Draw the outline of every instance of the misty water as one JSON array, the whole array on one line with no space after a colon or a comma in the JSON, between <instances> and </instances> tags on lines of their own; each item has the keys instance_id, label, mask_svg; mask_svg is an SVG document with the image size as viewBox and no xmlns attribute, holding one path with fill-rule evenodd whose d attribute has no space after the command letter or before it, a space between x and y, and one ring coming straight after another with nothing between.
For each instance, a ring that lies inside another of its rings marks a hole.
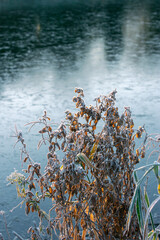
<instances>
[{"instance_id":1,"label":"misty water","mask_svg":"<svg viewBox=\"0 0 160 240\"><path fill-rule=\"evenodd\" d=\"M130 106L136 129L144 124L149 133L159 133L160 109L160 7L160 1L124 1L108 0L68 1L40 0L34 1L12 0L0 0L0 6L0 210L5 210L9 231L14 230L26 238L26 231L33 221L37 220L36 215L25 216L23 206L16 209L12 212L8 212L20 202L14 186L7 186L6 177L16 168L20 171L22 163L20 159L19 145L14 148L15 139L11 138L15 125L24 132L24 136L30 153L33 159L44 166L46 159L46 147L42 147L38 152L36 148L39 139L37 127L28 133L25 124L40 117L45 109L56 124L63 118L65 109L75 109L71 99L74 95L74 88L78 86L83 88L87 103L92 104L95 97L101 94L106 94L117 88L117 105L122 113L124 106ZM151 195L156 191L156 179L152 179L149 191ZM0 231L6 237L3 220L0 215ZM144 159L142 164L146 163Z\"/></svg>"}]
</instances>

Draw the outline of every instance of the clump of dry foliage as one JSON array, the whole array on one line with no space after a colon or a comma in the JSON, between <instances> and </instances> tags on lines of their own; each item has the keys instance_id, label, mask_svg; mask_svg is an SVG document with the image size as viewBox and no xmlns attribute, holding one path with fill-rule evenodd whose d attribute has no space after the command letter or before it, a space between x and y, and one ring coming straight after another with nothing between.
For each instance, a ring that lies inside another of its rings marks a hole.
<instances>
[{"instance_id":1,"label":"clump of dry foliage","mask_svg":"<svg viewBox=\"0 0 160 240\"><path fill-rule=\"evenodd\" d=\"M141 127L134 133L134 125L130 109L126 107L123 113L120 115L118 109L115 105L115 97L116 91L114 91L107 96L100 96L95 99L95 106L85 106L83 90L80 88L75 88L76 96L72 98L78 110L74 115L71 111L66 111L66 119L55 129L45 111L43 116L38 121L30 123L31 127L36 124L42 124L43 126L39 132L42 136L37 148L44 144L48 144L47 164L43 173L40 164L33 161L29 154L21 132L16 129L16 133L17 141L22 143L22 148L23 162L29 165L25 171L26 176L16 173L12 174L9 179L12 183L16 183L18 195L20 196L25 204L25 213L37 212L40 219L40 223L39 228L31 227L28 231L31 235L31 239L42 239L42 234L47 234L47 239L53 239L53 235L56 233L59 239L67 240L71 239L76 240L93 239L97 240L112 239L140 239L140 234L136 217L134 216L130 231L127 236L124 234L128 210L134 190L134 183L132 174L135 166L144 155L145 150L143 147L136 150L135 145L134 137L140 138L145 128ZM48 213L41 209L40 202L50 197L53 206ZM44 227L42 223L44 218L47 219L48 225ZM57 151L62 151L60 160L57 154ZM56 217L52 216L56 213ZM96 130L101 128L101 131Z\"/></svg>"}]
</instances>

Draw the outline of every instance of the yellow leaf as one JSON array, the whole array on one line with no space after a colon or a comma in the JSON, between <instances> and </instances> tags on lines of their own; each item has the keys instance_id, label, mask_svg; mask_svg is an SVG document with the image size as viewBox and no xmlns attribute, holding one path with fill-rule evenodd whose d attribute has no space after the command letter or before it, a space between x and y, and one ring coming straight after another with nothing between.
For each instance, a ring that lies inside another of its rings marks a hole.
<instances>
[{"instance_id":1,"label":"yellow leaf","mask_svg":"<svg viewBox=\"0 0 160 240\"><path fill-rule=\"evenodd\" d=\"M72 192L70 192L69 196L68 201L70 201L72 197Z\"/></svg>"},{"instance_id":2,"label":"yellow leaf","mask_svg":"<svg viewBox=\"0 0 160 240\"><path fill-rule=\"evenodd\" d=\"M48 130L48 131L52 131L52 129L49 125Z\"/></svg>"},{"instance_id":3,"label":"yellow leaf","mask_svg":"<svg viewBox=\"0 0 160 240\"><path fill-rule=\"evenodd\" d=\"M43 185L40 185L41 192L43 193Z\"/></svg>"},{"instance_id":4,"label":"yellow leaf","mask_svg":"<svg viewBox=\"0 0 160 240\"><path fill-rule=\"evenodd\" d=\"M94 216L92 212L90 215L91 222L92 220L94 223Z\"/></svg>"},{"instance_id":5,"label":"yellow leaf","mask_svg":"<svg viewBox=\"0 0 160 240\"><path fill-rule=\"evenodd\" d=\"M63 169L63 164L60 168L61 172Z\"/></svg>"},{"instance_id":6,"label":"yellow leaf","mask_svg":"<svg viewBox=\"0 0 160 240\"><path fill-rule=\"evenodd\" d=\"M93 128L91 129L96 130L96 126L95 125L91 127Z\"/></svg>"},{"instance_id":7,"label":"yellow leaf","mask_svg":"<svg viewBox=\"0 0 160 240\"><path fill-rule=\"evenodd\" d=\"M93 145L90 155L89 159L92 160L93 158L93 156L97 149L99 141L99 138L98 141L97 139Z\"/></svg>"},{"instance_id":8,"label":"yellow leaf","mask_svg":"<svg viewBox=\"0 0 160 240\"><path fill-rule=\"evenodd\" d=\"M138 149L136 149L136 153L138 157L140 154Z\"/></svg>"},{"instance_id":9,"label":"yellow leaf","mask_svg":"<svg viewBox=\"0 0 160 240\"><path fill-rule=\"evenodd\" d=\"M82 232L82 240L85 240L86 232L86 228L84 228Z\"/></svg>"},{"instance_id":10,"label":"yellow leaf","mask_svg":"<svg viewBox=\"0 0 160 240\"><path fill-rule=\"evenodd\" d=\"M18 186L17 184L16 188L18 197L19 197L23 198L26 197L25 191L23 191L21 192L19 187Z\"/></svg>"},{"instance_id":11,"label":"yellow leaf","mask_svg":"<svg viewBox=\"0 0 160 240\"><path fill-rule=\"evenodd\" d=\"M74 209L74 214L77 215L77 208Z\"/></svg>"},{"instance_id":12,"label":"yellow leaf","mask_svg":"<svg viewBox=\"0 0 160 240\"><path fill-rule=\"evenodd\" d=\"M74 206L70 205L69 210L70 211L72 211L73 207Z\"/></svg>"},{"instance_id":13,"label":"yellow leaf","mask_svg":"<svg viewBox=\"0 0 160 240\"><path fill-rule=\"evenodd\" d=\"M157 188L158 192L159 195L160 193L160 183L159 183Z\"/></svg>"},{"instance_id":14,"label":"yellow leaf","mask_svg":"<svg viewBox=\"0 0 160 240\"><path fill-rule=\"evenodd\" d=\"M17 193L18 197L22 196L20 195L20 191L18 186L16 186Z\"/></svg>"},{"instance_id":15,"label":"yellow leaf","mask_svg":"<svg viewBox=\"0 0 160 240\"><path fill-rule=\"evenodd\" d=\"M51 195L52 193L53 192L51 187L49 185L49 191Z\"/></svg>"},{"instance_id":16,"label":"yellow leaf","mask_svg":"<svg viewBox=\"0 0 160 240\"><path fill-rule=\"evenodd\" d=\"M89 206L87 206L85 211L88 216L89 210Z\"/></svg>"},{"instance_id":17,"label":"yellow leaf","mask_svg":"<svg viewBox=\"0 0 160 240\"><path fill-rule=\"evenodd\" d=\"M25 157L23 161L26 162L28 158L29 157Z\"/></svg>"}]
</instances>

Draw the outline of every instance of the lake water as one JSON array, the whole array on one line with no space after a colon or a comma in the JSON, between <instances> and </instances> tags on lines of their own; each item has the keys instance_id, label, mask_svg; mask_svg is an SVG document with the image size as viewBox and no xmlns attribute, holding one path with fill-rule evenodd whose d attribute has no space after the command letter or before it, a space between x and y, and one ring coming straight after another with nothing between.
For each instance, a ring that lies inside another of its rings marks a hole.
<instances>
[{"instance_id":1,"label":"lake water","mask_svg":"<svg viewBox=\"0 0 160 240\"><path fill-rule=\"evenodd\" d=\"M44 147L37 153L36 147L39 137L34 132L28 133L24 124L36 119L43 114L44 108L54 121L58 122L64 118L64 110L73 109L72 96L74 96L74 88L78 86L83 88L87 102L91 103L94 98L101 94L106 94L117 88L117 103L122 112L124 106L130 106L131 108L136 127L144 124L149 133L160 132L160 16L160 1L142 1L90 0L86 1L36 0L32 1L14 0L0 0L0 7L0 210L5 210L9 231L14 230L26 237L26 231L32 221L37 219L35 215L26 217L23 208L17 208L12 214L8 211L20 202L13 186L7 186L6 177L15 169L21 170L19 146L13 149L14 139L10 137L15 125L23 130L28 147L33 158L44 164L46 151ZM0 230L5 236L4 225L0 215ZM156 190L156 180L153 178L153 185Z\"/></svg>"}]
</instances>

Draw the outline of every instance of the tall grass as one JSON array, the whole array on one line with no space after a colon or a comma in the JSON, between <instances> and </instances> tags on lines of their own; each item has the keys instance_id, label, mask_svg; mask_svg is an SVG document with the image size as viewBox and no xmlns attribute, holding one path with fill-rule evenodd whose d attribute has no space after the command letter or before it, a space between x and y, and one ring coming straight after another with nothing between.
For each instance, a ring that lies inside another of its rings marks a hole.
<instances>
[{"instance_id":1,"label":"tall grass","mask_svg":"<svg viewBox=\"0 0 160 240\"><path fill-rule=\"evenodd\" d=\"M158 157L156 161L154 161L154 163L146 165L134 170L134 174L135 188L131 203L129 209L128 213L126 230L129 231L130 226L131 222L131 217L133 213L134 209L135 206L136 208L139 226L143 240L146 240L151 239L155 240L159 239L158 236L160 233L160 224L156 227L153 220L152 211L155 206L160 200L160 178L159 174L160 160L160 153L159 149L160 145L159 146L160 140L160 135L154 135L152 136L146 136L146 138L144 144L144 148L147 148L149 144L150 145L151 145L153 150L152 151L149 157L154 153L157 153ZM155 199L154 199L152 203L150 203L146 188L147 187L143 184L144 180L148 179L149 176L151 172L153 172L157 181L157 195ZM137 173L143 171L141 170L145 170L145 173L142 175L140 179L138 179L137 174ZM147 223L150 223L151 227L150 231ZM142 190L144 187L144 191Z\"/></svg>"}]
</instances>

